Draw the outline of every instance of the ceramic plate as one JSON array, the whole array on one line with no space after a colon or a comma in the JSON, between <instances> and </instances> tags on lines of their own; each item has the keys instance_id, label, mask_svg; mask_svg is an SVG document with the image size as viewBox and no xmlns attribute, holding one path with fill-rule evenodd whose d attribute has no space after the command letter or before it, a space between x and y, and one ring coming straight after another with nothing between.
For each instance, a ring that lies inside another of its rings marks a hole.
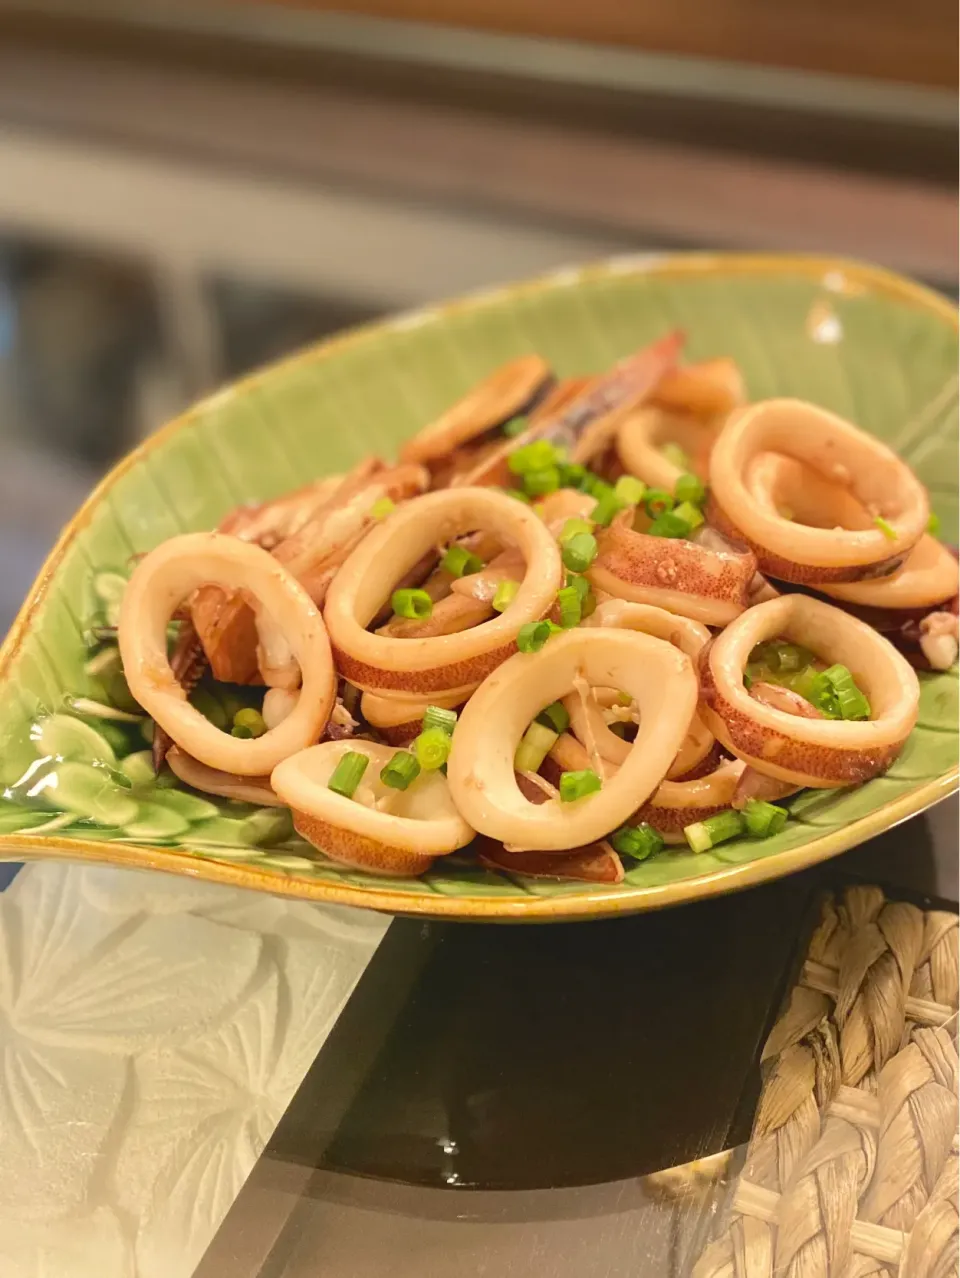
<instances>
[{"instance_id":1,"label":"ceramic plate","mask_svg":"<svg viewBox=\"0 0 960 1278\"><path fill-rule=\"evenodd\" d=\"M789 826L775 839L726 844L703 856L674 850L628 870L623 884L605 888L486 872L462 857L445 858L422 880L375 879L316 858L294 837L285 812L245 808L176 789L158 789L144 777L145 724L134 715L104 719L90 701L126 709L112 656L89 646L92 630L112 617L133 556L182 531L211 528L230 507L300 486L308 476L343 471L369 451L386 455L490 369L520 352L539 351L561 375L597 371L678 324L687 332L690 359L729 354L738 361L754 399L786 394L812 400L857 422L897 448L929 487L945 540L957 541L956 311L943 299L905 280L859 265L823 260L691 256L619 261L512 287L362 329L321 345L214 395L154 436L109 474L62 535L0 653L1 831L6 858L70 857L176 872L257 889L401 912L493 919L553 919L643 910L726 891L798 870L861 842L948 794L957 783L957 674L923 675L920 724L890 772L851 792L807 792L794 800Z\"/></svg>"}]
</instances>

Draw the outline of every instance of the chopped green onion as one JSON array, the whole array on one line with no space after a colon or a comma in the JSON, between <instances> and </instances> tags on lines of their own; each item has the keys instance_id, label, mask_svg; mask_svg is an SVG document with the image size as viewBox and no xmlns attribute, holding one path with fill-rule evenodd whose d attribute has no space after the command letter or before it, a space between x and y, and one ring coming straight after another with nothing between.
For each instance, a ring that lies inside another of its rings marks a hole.
<instances>
[{"instance_id":1,"label":"chopped green onion","mask_svg":"<svg viewBox=\"0 0 960 1278\"><path fill-rule=\"evenodd\" d=\"M726 810L684 828L684 834L692 851L699 853L706 852L717 844L741 836L744 831L744 820L739 812L732 810Z\"/></svg>"},{"instance_id":2,"label":"chopped green onion","mask_svg":"<svg viewBox=\"0 0 960 1278\"><path fill-rule=\"evenodd\" d=\"M266 733L267 727L261 713L253 708L245 708L236 712L233 722L234 726L248 729L252 737L259 737Z\"/></svg>"},{"instance_id":3,"label":"chopped green onion","mask_svg":"<svg viewBox=\"0 0 960 1278\"><path fill-rule=\"evenodd\" d=\"M810 664L795 673L787 675L783 682L786 687L808 700L812 700L812 695L815 689L819 671L815 665Z\"/></svg>"},{"instance_id":4,"label":"chopped green onion","mask_svg":"<svg viewBox=\"0 0 960 1278\"><path fill-rule=\"evenodd\" d=\"M630 707L633 703L634 699L630 694L620 690L617 694L617 703L624 707Z\"/></svg>"},{"instance_id":5,"label":"chopped green onion","mask_svg":"<svg viewBox=\"0 0 960 1278\"><path fill-rule=\"evenodd\" d=\"M869 702L855 682L849 669L841 664L836 664L816 675L811 684L811 690L808 698L827 718L850 720L863 720L869 718L871 711Z\"/></svg>"},{"instance_id":6,"label":"chopped green onion","mask_svg":"<svg viewBox=\"0 0 960 1278\"><path fill-rule=\"evenodd\" d=\"M562 702L556 701L549 705L537 716L536 721L560 734L567 731L570 721L570 716Z\"/></svg>"},{"instance_id":7,"label":"chopped green onion","mask_svg":"<svg viewBox=\"0 0 960 1278\"><path fill-rule=\"evenodd\" d=\"M523 476L529 473L548 468L555 467L558 460L557 452L553 444L546 440L535 440L515 450L508 458L508 467L511 473Z\"/></svg>"},{"instance_id":8,"label":"chopped green onion","mask_svg":"<svg viewBox=\"0 0 960 1278\"><path fill-rule=\"evenodd\" d=\"M566 771L561 774L559 785L559 792L561 801L570 802L578 800L600 790L602 786L601 778L591 769Z\"/></svg>"},{"instance_id":9,"label":"chopped green onion","mask_svg":"<svg viewBox=\"0 0 960 1278\"><path fill-rule=\"evenodd\" d=\"M596 610L597 606L597 600L595 594L589 590L582 603L581 608L581 620L585 620L591 616Z\"/></svg>"},{"instance_id":10,"label":"chopped green onion","mask_svg":"<svg viewBox=\"0 0 960 1278\"><path fill-rule=\"evenodd\" d=\"M377 520L382 520L392 513L396 508L395 502L390 498L385 496L374 502L370 509L369 513L371 517Z\"/></svg>"},{"instance_id":11,"label":"chopped green onion","mask_svg":"<svg viewBox=\"0 0 960 1278\"><path fill-rule=\"evenodd\" d=\"M530 497L540 497L548 495L558 490L560 486L560 471L555 465L524 472L522 479L524 490Z\"/></svg>"},{"instance_id":12,"label":"chopped green onion","mask_svg":"<svg viewBox=\"0 0 960 1278\"><path fill-rule=\"evenodd\" d=\"M681 446L675 442L667 442L661 446L660 451L661 455L680 469L684 471L689 471L690 465L690 458Z\"/></svg>"},{"instance_id":13,"label":"chopped green onion","mask_svg":"<svg viewBox=\"0 0 960 1278\"><path fill-rule=\"evenodd\" d=\"M413 748L417 761L424 770L437 770L447 762L452 743L451 737L443 728L433 727L425 730L413 741Z\"/></svg>"},{"instance_id":14,"label":"chopped green onion","mask_svg":"<svg viewBox=\"0 0 960 1278\"><path fill-rule=\"evenodd\" d=\"M561 463L559 467L562 487L575 488L580 488L588 473L587 468L579 463Z\"/></svg>"},{"instance_id":15,"label":"chopped green onion","mask_svg":"<svg viewBox=\"0 0 960 1278\"><path fill-rule=\"evenodd\" d=\"M599 496L594 507L590 513L590 517L596 525L603 527L609 526L612 520L625 506L614 490L611 489Z\"/></svg>"},{"instance_id":16,"label":"chopped green onion","mask_svg":"<svg viewBox=\"0 0 960 1278\"><path fill-rule=\"evenodd\" d=\"M391 605L394 613L404 618L417 619L425 619L431 616L433 608L433 602L430 595L423 589L402 588L393 592L391 599Z\"/></svg>"},{"instance_id":17,"label":"chopped green onion","mask_svg":"<svg viewBox=\"0 0 960 1278\"><path fill-rule=\"evenodd\" d=\"M564 543L562 547L561 555L564 566L572 572L581 573L587 569L596 557L598 548L596 538L591 533L577 533Z\"/></svg>"},{"instance_id":18,"label":"chopped green onion","mask_svg":"<svg viewBox=\"0 0 960 1278\"><path fill-rule=\"evenodd\" d=\"M694 505L701 505L706 495L705 487L697 475L688 472L680 476L674 486L674 495L678 503L688 502Z\"/></svg>"},{"instance_id":19,"label":"chopped green onion","mask_svg":"<svg viewBox=\"0 0 960 1278\"><path fill-rule=\"evenodd\" d=\"M574 588L577 592L582 606L586 598L590 593L590 582L584 577L574 573L567 573L565 581L565 586Z\"/></svg>"},{"instance_id":20,"label":"chopped green onion","mask_svg":"<svg viewBox=\"0 0 960 1278\"><path fill-rule=\"evenodd\" d=\"M655 518L647 530L648 535L670 538L686 538L692 530L687 520L681 517L674 512L668 511Z\"/></svg>"},{"instance_id":21,"label":"chopped green onion","mask_svg":"<svg viewBox=\"0 0 960 1278\"><path fill-rule=\"evenodd\" d=\"M530 500L526 493L519 489L511 488L504 490L505 495L520 501L526 504L529 504Z\"/></svg>"},{"instance_id":22,"label":"chopped green onion","mask_svg":"<svg viewBox=\"0 0 960 1278\"><path fill-rule=\"evenodd\" d=\"M383 783L392 789L405 790L420 775L421 767L416 757L407 751L397 751L380 772L380 778Z\"/></svg>"},{"instance_id":23,"label":"chopped green onion","mask_svg":"<svg viewBox=\"0 0 960 1278\"><path fill-rule=\"evenodd\" d=\"M562 588L557 594L557 602L559 607L561 628L569 629L578 625L582 618L582 608L579 593L576 588L571 586Z\"/></svg>"},{"instance_id":24,"label":"chopped green onion","mask_svg":"<svg viewBox=\"0 0 960 1278\"><path fill-rule=\"evenodd\" d=\"M492 602L494 610L502 613L512 602L519 590L519 583L514 580L508 579L500 582L497 587Z\"/></svg>"},{"instance_id":25,"label":"chopped green onion","mask_svg":"<svg viewBox=\"0 0 960 1278\"><path fill-rule=\"evenodd\" d=\"M445 709L432 705L428 705L424 714L422 722L422 730L426 731L437 727L452 736L458 720L457 712L451 709Z\"/></svg>"},{"instance_id":26,"label":"chopped green onion","mask_svg":"<svg viewBox=\"0 0 960 1278\"><path fill-rule=\"evenodd\" d=\"M252 739L254 734L248 726L236 725L231 728L231 735L236 738L241 739Z\"/></svg>"},{"instance_id":27,"label":"chopped green onion","mask_svg":"<svg viewBox=\"0 0 960 1278\"><path fill-rule=\"evenodd\" d=\"M637 826L623 826L610 836L609 840L615 851L639 861L645 860L661 851L665 845L664 840L657 830L647 823L643 823Z\"/></svg>"},{"instance_id":28,"label":"chopped green onion","mask_svg":"<svg viewBox=\"0 0 960 1278\"><path fill-rule=\"evenodd\" d=\"M699 507L689 502L682 502L677 505L672 513L674 517L685 520L691 532L704 523L704 517Z\"/></svg>"},{"instance_id":29,"label":"chopped green onion","mask_svg":"<svg viewBox=\"0 0 960 1278\"><path fill-rule=\"evenodd\" d=\"M463 547L458 545L453 545L447 549L440 562L440 567L457 578L479 572L485 566L480 558Z\"/></svg>"},{"instance_id":30,"label":"chopped green onion","mask_svg":"<svg viewBox=\"0 0 960 1278\"><path fill-rule=\"evenodd\" d=\"M565 521L558 538L561 545L572 537L582 533L592 533L593 525L591 521L583 518L570 518Z\"/></svg>"},{"instance_id":31,"label":"chopped green onion","mask_svg":"<svg viewBox=\"0 0 960 1278\"><path fill-rule=\"evenodd\" d=\"M351 799L369 763L369 756L358 752L348 751L340 759L327 784L328 788L343 797Z\"/></svg>"},{"instance_id":32,"label":"chopped green onion","mask_svg":"<svg viewBox=\"0 0 960 1278\"><path fill-rule=\"evenodd\" d=\"M876 515L873 521L875 525L884 535L888 539L893 541L897 540L898 535L892 524L882 516Z\"/></svg>"},{"instance_id":33,"label":"chopped green onion","mask_svg":"<svg viewBox=\"0 0 960 1278\"><path fill-rule=\"evenodd\" d=\"M799 671L810 665L813 660L813 653L803 646L787 641L771 641L756 646L750 655L749 662L768 667L771 672L782 673L790 673Z\"/></svg>"},{"instance_id":34,"label":"chopped green onion","mask_svg":"<svg viewBox=\"0 0 960 1278\"><path fill-rule=\"evenodd\" d=\"M931 512L928 522L927 531L931 536L938 536L941 528L941 522L939 517L935 512Z\"/></svg>"},{"instance_id":35,"label":"chopped green onion","mask_svg":"<svg viewBox=\"0 0 960 1278\"><path fill-rule=\"evenodd\" d=\"M644 506L649 518L654 519L665 513L673 510L675 504L673 496L665 490L659 489L648 489L644 497Z\"/></svg>"},{"instance_id":36,"label":"chopped green onion","mask_svg":"<svg viewBox=\"0 0 960 1278\"><path fill-rule=\"evenodd\" d=\"M617 481L614 487L614 491L620 502L627 506L636 506L641 502L646 491L646 485L636 477L629 475L623 475Z\"/></svg>"},{"instance_id":37,"label":"chopped green onion","mask_svg":"<svg viewBox=\"0 0 960 1278\"><path fill-rule=\"evenodd\" d=\"M536 773L542 765L547 755L558 739L558 733L535 720L527 729L516 750L514 761L515 771Z\"/></svg>"},{"instance_id":38,"label":"chopped green onion","mask_svg":"<svg viewBox=\"0 0 960 1278\"><path fill-rule=\"evenodd\" d=\"M514 417L505 423L502 428L503 434L510 438L516 437L523 433L528 427L529 423L527 418L522 415Z\"/></svg>"},{"instance_id":39,"label":"chopped green onion","mask_svg":"<svg viewBox=\"0 0 960 1278\"><path fill-rule=\"evenodd\" d=\"M517 636L517 647L520 652L530 654L538 652L544 645L554 631L550 621L542 620L542 621L526 623L520 629Z\"/></svg>"},{"instance_id":40,"label":"chopped green onion","mask_svg":"<svg viewBox=\"0 0 960 1278\"><path fill-rule=\"evenodd\" d=\"M787 822L788 812L783 808L762 800L749 799L742 811L747 833L756 839L770 837L780 832Z\"/></svg>"}]
</instances>

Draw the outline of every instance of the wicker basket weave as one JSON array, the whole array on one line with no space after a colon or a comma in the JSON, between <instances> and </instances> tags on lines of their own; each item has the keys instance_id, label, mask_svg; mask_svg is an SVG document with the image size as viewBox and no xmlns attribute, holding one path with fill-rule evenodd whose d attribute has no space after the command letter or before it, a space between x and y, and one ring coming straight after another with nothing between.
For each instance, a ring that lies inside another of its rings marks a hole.
<instances>
[{"instance_id":1,"label":"wicker basket weave","mask_svg":"<svg viewBox=\"0 0 960 1278\"><path fill-rule=\"evenodd\" d=\"M828 899L788 1007L772 1030L763 1053L765 1081L745 1162L718 1233L693 1266L691 1278L958 1278L958 1060L956 1040L958 996L958 916L886 899L879 887L849 887L840 902Z\"/></svg>"}]
</instances>

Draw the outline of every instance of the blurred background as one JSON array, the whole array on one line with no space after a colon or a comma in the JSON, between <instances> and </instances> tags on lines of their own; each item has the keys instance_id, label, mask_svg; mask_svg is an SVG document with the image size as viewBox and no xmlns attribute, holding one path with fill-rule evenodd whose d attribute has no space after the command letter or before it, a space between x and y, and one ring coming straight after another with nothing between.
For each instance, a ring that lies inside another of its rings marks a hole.
<instances>
[{"instance_id":1,"label":"blurred background","mask_svg":"<svg viewBox=\"0 0 960 1278\"><path fill-rule=\"evenodd\" d=\"M957 7L954 0L805 0L801 5L749 0L349 0L337 6L281 0L0 0L0 633L5 631L61 525L109 463L198 394L293 347L386 312L597 256L691 248L814 251L872 259L955 295L957 288Z\"/></svg>"}]
</instances>

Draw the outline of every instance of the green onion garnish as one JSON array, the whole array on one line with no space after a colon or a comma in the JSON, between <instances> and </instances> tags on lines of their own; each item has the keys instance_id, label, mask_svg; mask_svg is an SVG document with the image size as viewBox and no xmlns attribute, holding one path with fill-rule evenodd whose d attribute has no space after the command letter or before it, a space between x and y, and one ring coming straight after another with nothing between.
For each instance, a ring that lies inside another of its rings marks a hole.
<instances>
[{"instance_id":1,"label":"green onion garnish","mask_svg":"<svg viewBox=\"0 0 960 1278\"><path fill-rule=\"evenodd\" d=\"M415 756L407 751L397 751L380 772L380 779L386 785L394 789L405 790L417 777L421 770L420 764Z\"/></svg>"},{"instance_id":2,"label":"green onion garnish","mask_svg":"<svg viewBox=\"0 0 960 1278\"><path fill-rule=\"evenodd\" d=\"M694 505L702 505L706 492L705 487L697 475L687 472L679 477L674 486L674 496L679 503L688 502Z\"/></svg>"},{"instance_id":3,"label":"green onion garnish","mask_svg":"<svg viewBox=\"0 0 960 1278\"><path fill-rule=\"evenodd\" d=\"M581 573L588 568L596 557L598 548L596 538L591 533L577 533L562 544L561 556L564 566L572 572Z\"/></svg>"},{"instance_id":4,"label":"green onion garnish","mask_svg":"<svg viewBox=\"0 0 960 1278\"><path fill-rule=\"evenodd\" d=\"M591 769L573 771L566 771L561 774L559 785L559 792L561 801L570 802L578 800L602 789L602 779Z\"/></svg>"},{"instance_id":5,"label":"green onion garnish","mask_svg":"<svg viewBox=\"0 0 960 1278\"><path fill-rule=\"evenodd\" d=\"M787 822L788 814L786 810L768 802L749 798L742 813L747 833L753 838L764 838L773 836L782 830Z\"/></svg>"},{"instance_id":6,"label":"green onion garnish","mask_svg":"<svg viewBox=\"0 0 960 1278\"><path fill-rule=\"evenodd\" d=\"M422 722L422 730L426 731L437 727L452 736L458 720L457 712L451 709L445 709L432 705L428 705L425 711Z\"/></svg>"},{"instance_id":7,"label":"green onion garnish","mask_svg":"<svg viewBox=\"0 0 960 1278\"><path fill-rule=\"evenodd\" d=\"M581 620L585 620L591 616L596 610L597 606L597 598L591 590L585 597L581 606Z\"/></svg>"},{"instance_id":8,"label":"green onion garnish","mask_svg":"<svg viewBox=\"0 0 960 1278\"><path fill-rule=\"evenodd\" d=\"M327 784L329 789L348 799L352 798L361 779L369 763L369 756L358 752L348 751L340 759Z\"/></svg>"},{"instance_id":9,"label":"green onion garnish","mask_svg":"<svg viewBox=\"0 0 960 1278\"><path fill-rule=\"evenodd\" d=\"M512 473L523 476L529 473L548 468L555 467L558 460L557 452L553 444L546 440L535 440L515 450L508 458L508 468Z\"/></svg>"},{"instance_id":10,"label":"green onion garnish","mask_svg":"<svg viewBox=\"0 0 960 1278\"><path fill-rule=\"evenodd\" d=\"M704 517L699 507L689 502L680 502L671 513L676 518L683 519L687 524L691 532L704 523Z\"/></svg>"},{"instance_id":11,"label":"green onion garnish","mask_svg":"<svg viewBox=\"0 0 960 1278\"><path fill-rule=\"evenodd\" d=\"M248 729L251 737L259 737L266 733L267 727L261 713L253 708L242 708L235 713L233 723L235 728L244 728Z\"/></svg>"},{"instance_id":12,"label":"green onion garnish","mask_svg":"<svg viewBox=\"0 0 960 1278\"><path fill-rule=\"evenodd\" d=\"M590 513L590 517L596 525L603 527L609 526L612 520L619 512L625 508L624 504L612 488L599 496L594 507Z\"/></svg>"},{"instance_id":13,"label":"green onion garnish","mask_svg":"<svg viewBox=\"0 0 960 1278\"><path fill-rule=\"evenodd\" d=\"M514 762L515 771L537 773L547 755L558 739L558 733L535 720L527 729L516 750Z\"/></svg>"},{"instance_id":14,"label":"green onion garnish","mask_svg":"<svg viewBox=\"0 0 960 1278\"><path fill-rule=\"evenodd\" d=\"M565 586L576 589L582 606L587 596L591 593L590 583L587 578L574 573L566 573Z\"/></svg>"},{"instance_id":15,"label":"green onion garnish","mask_svg":"<svg viewBox=\"0 0 960 1278\"><path fill-rule=\"evenodd\" d=\"M941 522L939 517L935 512L931 512L928 522L927 531L931 536L938 536L941 528Z\"/></svg>"},{"instance_id":16,"label":"green onion garnish","mask_svg":"<svg viewBox=\"0 0 960 1278\"><path fill-rule=\"evenodd\" d=\"M684 834L692 851L696 853L706 852L719 843L741 836L744 831L744 820L739 812L732 810L726 810L684 828Z\"/></svg>"},{"instance_id":17,"label":"green onion garnish","mask_svg":"<svg viewBox=\"0 0 960 1278\"><path fill-rule=\"evenodd\" d=\"M525 493L519 489L512 488L503 490L506 495L516 500L518 500L526 504L529 504L530 500L526 493Z\"/></svg>"},{"instance_id":18,"label":"green onion garnish","mask_svg":"<svg viewBox=\"0 0 960 1278\"><path fill-rule=\"evenodd\" d=\"M402 617L412 619L425 619L431 616L433 608L433 602L430 595L423 589L402 588L394 591L391 597L391 605L395 614Z\"/></svg>"},{"instance_id":19,"label":"green onion garnish","mask_svg":"<svg viewBox=\"0 0 960 1278\"><path fill-rule=\"evenodd\" d=\"M553 730L559 735L567 731L570 721L570 716L562 702L556 701L545 707L536 718L536 721Z\"/></svg>"},{"instance_id":20,"label":"green onion garnish","mask_svg":"<svg viewBox=\"0 0 960 1278\"><path fill-rule=\"evenodd\" d=\"M557 599L560 615L560 624L562 629L569 629L578 625L582 618L582 607L578 590L572 586L563 588L558 592Z\"/></svg>"},{"instance_id":21,"label":"green onion garnish","mask_svg":"<svg viewBox=\"0 0 960 1278\"><path fill-rule=\"evenodd\" d=\"M372 518L378 520L382 520L392 513L396 508L395 502L390 498L385 496L374 502L370 509L369 513Z\"/></svg>"},{"instance_id":22,"label":"green onion garnish","mask_svg":"<svg viewBox=\"0 0 960 1278\"><path fill-rule=\"evenodd\" d=\"M686 538L692 530L690 525L686 520L679 516L675 512L667 511L655 518L647 530L648 535L670 538Z\"/></svg>"},{"instance_id":23,"label":"green onion garnish","mask_svg":"<svg viewBox=\"0 0 960 1278\"><path fill-rule=\"evenodd\" d=\"M646 485L636 477L629 475L623 475L617 481L614 487L615 494L621 503L626 506L636 506L641 502L646 491Z\"/></svg>"},{"instance_id":24,"label":"green onion garnish","mask_svg":"<svg viewBox=\"0 0 960 1278\"><path fill-rule=\"evenodd\" d=\"M484 566L483 562L479 557L458 545L450 546L441 559L439 566L456 578L479 572Z\"/></svg>"},{"instance_id":25,"label":"green onion garnish","mask_svg":"<svg viewBox=\"0 0 960 1278\"><path fill-rule=\"evenodd\" d=\"M863 720L870 717L871 709L866 697L857 685L849 669L841 664L836 664L816 675L812 682L808 698L828 719Z\"/></svg>"},{"instance_id":26,"label":"green onion garnish","mask_svg":"<svg viewBox=\"0 0 960 1278\"><path fill-rule=\"evenodd\" d=\"M560 486L560 473L556 465L524 472L522 479L524 490L531 498L546 496L558 490Z\"/></svg>"},{"instance_id":27,"label":"green onion garnish","mask_svg":"<svg viewBox=\"0 0 960 1278\"><path fill-rule=\"evenodd\" d=\"M497 587L492 602L494 610L502 613L512 602L519 590L519 583L514 580L508 579L500 582Z\"/></svg>"},{"instance_id":28,"label":"green onion garnish","mask_svg":"<svg viewBox=\"0 0 960 1278\"><path fill-rule=\"evenodd\" d=\"M588 473L587 468L579 463L561 463L559 467L562 487L577 488L581 487Z\"/></svg>"},{"instance_id":29,"label":"green onion garnish","mask_svg":"<svg viewBox=\"0 0 960 1278\"><path fill-rule=\"evenodd\" d=\"M515 417L504 423L502 430L504 435L510 438L516 437L523 433L528 427L528 419L524 416L520 415Z\"/></svg>"},{"instance_id":30,"label":"green onion garnish","mask_svg":"<svg viewBox=\"0 0 960 1278\"><path fill-rule=\"evenodd\" d=\"M252 739L254 735L250 728L242 725L236 725L231 728L231 735L236 738L241 739Z\"/></svg>"},{"instance_id":31,"label":"green onion garnish","mask_svg":"<svg viewBox=\"0 0 960 1278\"><path fill-rule=\"evenodd\" d=\"M545 620L523 624L520 629L517 636L517 647L520 652L530 654L539 652L554 631L550 622Z\"/></svg>"},{"instance_id":32,"label":"green onion garnish","mask_svg":"<svg viewBox=\"0 0 960 1278\"><path fill-rule=\"evenodd\" d=\"M449 755L452 743L451 737L443 728L431 727L420 733L413 743L413 749L420 766L425 770L437 770L445 764Z\"/></svg>"},{"instance_id":33,"label":"green onion garnish","mask_svg":"<svg viewBox=\"0 0 960 1278\"><path fill-rule=\"evenodd\" d=\"M662 850L664 846L664 840L657 830L646 822L636 826L623 826L610 836L609 841L617 852L639 861L645 860Z\"/></svg>"},{"instance_id":34,"label":"green onion garnish","mask_svg":"<svg viewBox=\"0 0 960 1278\"><path fill-rule=\"evenodd\" d=\"M895 541L898 535L893 526L883 516L877 515L873 521L875 525L884 535L889 540Z\"/></svg>"},{"instance_id":35,"label":"green onion garnish","mask_svg":"<svg viewBox=\"0 0 960 1278\"><path fill-rule=\"evenodd\" d=\"M644 507L650 519L657 519L660 515L673 510L675 504L673 496L665 490L659 489L648 489L644 497Z\"/></svg>"},{"instance_id":36,"label":"green onion garnish","mask_svg":"<svg viewBox=\"0 0 960 1278\"><path fill-rule=\"evenodd\" d=\"M690 467L690 458L681 446L674 442L669 442L662 445L660 449L661 455L674 465L683 471L689 471Z\"/></svg>"},{"instance_id":37,"label":"green onion garnish","mask_svg":"<svg viewBox=\"0 0 960 1278\"><path fill-rule=\"evenodd\" d=\"M557 540L562 544L578 534L585 533L592 533L593 525L591 521L583 518L570 518L565 521Z\"/></svg>"}]
</instances>

